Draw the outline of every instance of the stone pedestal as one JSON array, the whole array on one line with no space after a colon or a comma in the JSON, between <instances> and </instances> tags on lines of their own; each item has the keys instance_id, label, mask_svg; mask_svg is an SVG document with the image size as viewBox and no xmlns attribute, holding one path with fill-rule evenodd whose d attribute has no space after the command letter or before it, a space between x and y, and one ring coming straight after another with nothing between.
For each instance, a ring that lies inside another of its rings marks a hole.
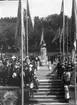
<instances>
[{"instance_id":1,"label":"stone pedestal","mask_svg":"<svg viewBox=\"0 0 77 105\"><path fill-rule=\"evenodd\" d=\"M41 65L47 65L48 63L47 51L46 47L41 47L40 52L40 61Z\"/></svg>"}]
</instances>

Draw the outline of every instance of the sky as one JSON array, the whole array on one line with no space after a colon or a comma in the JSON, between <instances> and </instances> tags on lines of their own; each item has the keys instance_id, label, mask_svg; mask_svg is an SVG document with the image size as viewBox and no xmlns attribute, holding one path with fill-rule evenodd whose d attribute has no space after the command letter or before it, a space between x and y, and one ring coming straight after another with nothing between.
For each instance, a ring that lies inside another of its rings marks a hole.
<instances>
[{"instance_id":1,"label":"sky","mask_svg":"<svg viewBox=\"0 0 77 105\"><path fill-rule=\"evenodd\" d=\"M62 0L28 0L29 2L30 11L32 19L32 21L34 17L37 16L41 17L45 17L52 14L57 14L55 13L59 14L61 10L61 4ZM5 0L6 1L0 1L0 18L3 17L16 17L17 16L18 4L18 0L14 1L16 0L12 1L13 0L9 1ZM68 15L70 18L71 14L72 0L64 0L64 5L65 3L64 8L65 15ZM26 5L25 2L24 5Z\"/></svg>"}]
</instances>

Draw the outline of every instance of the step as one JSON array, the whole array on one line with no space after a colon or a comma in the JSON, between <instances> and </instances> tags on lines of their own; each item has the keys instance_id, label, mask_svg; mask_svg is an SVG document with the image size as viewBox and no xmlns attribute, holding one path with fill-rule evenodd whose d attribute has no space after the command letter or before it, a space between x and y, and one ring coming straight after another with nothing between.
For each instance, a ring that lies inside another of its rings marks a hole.
<instances>
[{"instance_id":1,"label":"step","mask_svg":"<svg viewBox=\"0 0 77 105\"><path fill-rule=\"evenodd\" d=\"M33 101L35 102L30 101L25 104L27 105L69 105L69 103L63 102L49 102L51 103L45 102L41 102Z\"/></svg>"},{"instance_id":2,"label":"step","mask_svg":"<svg viewBox=\"0 0 77 105\"><path fill-rule=\"evenodd\" d=\"M19 89L19 87L15 86L0 86L0 90L6 90L4 89L8 90L12 89L13 90Z\"/></svg>"},{"instance_id":3,"label":"step","mask_svg":"<svg viewBox=\"0 0 77 105\"><path fill-rule=\"evenodd\" d=\"M48 85L49 83L50 87L52 85L62 85L63 87L63 84L61 82L57 81L58 82L52 81L46 81L42 82L44 81L39 82L38 80L40 86L42 83L42 85L44 84Z\"/></svg>"},{"instance_id":4,"label":"step","mask_svg":"<svg viewBox=\"0 0 77 105\"><path fill-rule=\"evenodd\" d=\"M47 84L52 85L62 85L61 82L56 81L58 82L52 81L41 81L40 80L39 85L43 84L41 85L49 85Z\"/></svg>"},{"instance_id":5,"label":"step","mask_svg":"<svg viewBox=\"0 0 77 105\"><path fill-rule=\"evenodd\" d=\"M48 67L43 67L45 68L39 67L40 68L36 71L40 72L47 71L47 72L51 72Z\"/></svg>"},{"instance_id":6,"label":"step","mask_svg":"<svg viewBox=\"0 0 77 105\"><path fill-rule=\"evenodd\" d=\"M63 89L63 85L60 83L39 83L39 87L62 87Z\"/></svg>"},{"instance_id":7,"label":"step","mask_svg":"<svg viewBox=\"0 0 77 105\"><path fill-rule=\"evenodd\" d=\"M47 103L45 102L49 103L54 102L54 103L59 102L65 102L65 100L63 99L45 99L41 98L41 99L32 98L28 101L34 101L39 102L43 102Z\"/></svg>"},{"instance_id":8,"label":"step","mask_svg":"<svg viewBox=\"0 0 77 105\"><path fill-rule=\"evenodd\" d=\"M42 82L60 82L61 84L61 80L59 79L50 79L52 80L48 79L42 79L37 81Z\"/></svg>"},{"instance_id":9,"label":"step","mask_svg":"<svg viewBox=\"0 0 77 105\"><path fill-rule=\"evenodd\" d=\"M69 103L63 103L65 102L61 103L58 102L54 103L38 103L40 104L36 103L38 104L32 104L35 105L69 105Z\"/></svg>"},{"instance_id":10,"label":"step","mask_svg":"<svg viewBox=\"0 0 77 105\"><path fill-rule=\"evenodd\" d=\"M45 89L41 89L43 88L37 90L38 93L39 91L42 92L48 92L48 93L53 91L54 92L59 92L63 91L63 92L65 91L61 88L57 89L57 88ZM35 91L34 89L33 91Z\"/></svg>"},{"instance_id":11,"label":"step","mask_svg":"<svg viewBox=\"0 0 77 105\"><path fill-rule=\"evenodd\" d=\"M62 91L57 91L47 92L43 91L40 91L32 93L35 95L64 95L64 92Z\"/></svg>"},{"instance_id":12,"label":"step","mask_svg":"<svg viewBox=\"0 0 77 105\"><path fill-rule=\"evenodd\" d=\"M57 76L57 74L53 74L50 72L46 71L42 71L38 72L36 70L36 73L38 76L46 74L45 76Z\"/></svg>"},{"instance_id":13,"label":"step","mask_svg":"<svg viewBox=\"0 0 77 105\"><path fill-rule=\"evenodd\" d=\"M58 77L56 76L51 76L43 75L39 75L36 77L41 77L51 79L58 79Z\"/></svg>"},{"instance_id":14,"label":"step","mask_svg":"<svg viewBox=\"0 0 77 105\"><path fill-rule=\"evenodd\" d=\"M39 88L61 88L62 87L63 88L61 84L59 85L55 84L54 86L54 84L50 85L45 85L41 84L40 86L39 84Z\"/></svg>"},{"instance_id":15,"label":"step","mask_svg":"<svg viewBox=\"0 0 77 105\"><path fill-rule=\"evenodd\" d=\"M57 74L50 75L52 74L45 72L39 72L41 73L37 73L37 77L40 76L52 77L57 77Z\"/></svg>"},{"instance_id":16,"label":"step","mask_svg":"<svg viewBox=\"0 0 77 105\"><path fill-rule=\"evenodd\" d=\"M39 66L39 70L37 71L44 70L49 70L48 66L47 65L45 66Z\"/></svg>"},{"instance_id":17,"label":"step","mask_svg":"<svg viewBox=\"0 0 77 105\"><path fill-rule=\"evenodd\" d=\"M46 79L50 80L59 79L56 77L52 78L54 77L44 77L46 76L42 77L44 76L40 76L36 78L39 80L42 80Z\"/></svg>"},{"instance_id":18,"label":"step","mask_svg":"<svg viewBox=\"0 0 77 105\"><path fill-rule=\"evenodd\" d=\"M45 80L43 79L53 80L57 79L58 81L58 78L56 77L52 78L54 77L50 77L40 76L36 78L39 80Z\"/></svg>"},{"instance_id":19,"label":"step","mask_svg":"<svg viewBox=\"0 0 77 105\"><path fill-rule=\"evenodd\" d=\"M49 98L47 99L52 98L58 99L59 98L64 98L64 96L62 95L44 95L46 94L42 95L36 94L32 96L35 98Z\"/></svg>"},{"instance_id":20,"label":"step","mask_svg":"<svg viewBox=\"0 0 77 105\"><path fill-rule=\"evenodd\" d=\"M64 95L64 91L62 90L36 90L38 91L33 90L33 94L46 95Z\"/></svg>"},{"instance_id":21,"label":"step","mask_svg":"<svg viewBox=\"0 0 77 105\"><path fill-rule=\"evenodd\" d=\"M37 75L37 78L42 78L40 77L46 78L51 80L51 79L55 80L53 79L58 79L58 77L56 76L50 76L44 75L40 74L42 75Z\"/></svg>"}]
</instances>

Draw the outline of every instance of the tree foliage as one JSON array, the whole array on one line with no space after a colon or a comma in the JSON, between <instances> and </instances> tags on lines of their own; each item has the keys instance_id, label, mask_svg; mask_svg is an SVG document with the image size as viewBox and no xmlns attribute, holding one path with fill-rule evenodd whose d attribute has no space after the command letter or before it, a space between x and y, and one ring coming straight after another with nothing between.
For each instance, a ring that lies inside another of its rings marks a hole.
<instances>
[{"instance_id":1,"label":"tree foliage","mask_svg":"<svg viewBox=\"0 0 77 105\"><path fill-rule=\"evenodd\" d=\"M62 27L62 23L60 23L61 16L56 14L52 15L50 15L44 18L45 17L41 18L40 19L37 15L34 19L34 28L32 32L32 29L29 35L29 51L40 51L40 42L41 38L42 28L44 28L44 37L47 47L48 52L54 52L59 51L59 37L53 44L52 41L55 36L57 36L57 31L59 28L61 24ZM0 47L4 46L4 49L7 49L4 51L8 51L7 48L8 50L8 45L11 49L15 48L15 38L16 22L17 18L1 18L0 21ZM68 27L69 43L69 48L70 46L70 41L71 27L70 28L71 20L68 18L66 16L65 21L66 19L67 18L68 20ZM65 41L66 43L67 34L65 30Z\"/></svg>"}]
</instances>

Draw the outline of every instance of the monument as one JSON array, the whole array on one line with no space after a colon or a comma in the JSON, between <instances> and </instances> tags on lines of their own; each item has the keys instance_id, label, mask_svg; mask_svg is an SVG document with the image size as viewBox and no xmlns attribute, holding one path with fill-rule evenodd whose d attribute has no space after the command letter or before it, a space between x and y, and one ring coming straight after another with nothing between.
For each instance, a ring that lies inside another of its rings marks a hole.
<instances>
[{"instance_id":1,"label":"monument","mask_svg":"<svg viewBox=\"0 0 77 105\"><path fill-rule=\"evenodd\" d=\"M44 40L44 30L42 28L42 33L40 46L40 56L39 57L41 66L42 65L47 65L48 63L47 51L46 44Z\"/></svg>"}]
</instances>

